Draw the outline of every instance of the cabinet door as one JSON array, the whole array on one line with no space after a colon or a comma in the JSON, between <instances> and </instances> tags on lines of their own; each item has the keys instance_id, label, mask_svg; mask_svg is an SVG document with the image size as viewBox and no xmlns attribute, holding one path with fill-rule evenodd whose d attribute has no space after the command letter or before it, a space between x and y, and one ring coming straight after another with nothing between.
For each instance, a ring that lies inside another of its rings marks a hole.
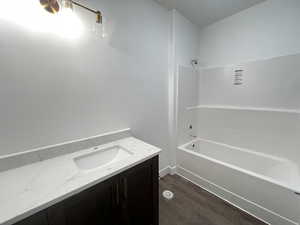
<instances>
[{"instance_id":1,"label":"cabinet door","mask_svg":"<svg viewBox=\"0 0 300 225\"><path fill-rule=\"evenodd\" d=\"M22 221L15 224L16 225L48 225L47 216L48 215L44 212L39 212L41 213L38 213Z\"/></svg>"},{"instance_id":2,"label":"cabinet door","mask_svg":"<svg viewBox=\"0 0 300 225\"><path fill-rule=\"evenodd\" d=\"M77 195L76 195L53 207L48 210L48 214L49 220L50 225L116 225L114 218L114 209L116 200L115 190L114 192L115 178L105 181Z\"/></svg>"},{"instance_id":3,"label":"cabinet door","mask_svg":"<svg viewBox=\"0 0 300 225\"><path fill-rule=\"evenodd\" d=\"M158 225L158 157L154 157L156 158L150 160L135 167L127 171L120 175L121 197L121 211L122 225Z\"/></svg>"}]
</instances>

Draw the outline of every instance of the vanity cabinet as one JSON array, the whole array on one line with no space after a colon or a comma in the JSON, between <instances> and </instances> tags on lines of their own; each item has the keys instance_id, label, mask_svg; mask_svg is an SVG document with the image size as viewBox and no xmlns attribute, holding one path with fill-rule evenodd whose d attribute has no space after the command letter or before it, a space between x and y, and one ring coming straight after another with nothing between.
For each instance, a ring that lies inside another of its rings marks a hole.
<instances>
[{"instance_id":1,"label":"vanity cabinet","mask_svg":"<svg viewBox=\"0 0 300 225\"><path fill-rule=\"evenodd\" d=\"M45 211L38 213L22 221L15 224L16 225L48 225L47 214L47 212Z\"/></svg>"},{"instance_id":2,"label":"vanity cabinet","mask_svg":"<svg viewBox=\"0 0 300 225\"><path fill-rule=\"evenodd\" d=\"M66 200L61 203L54 206L48 209L48 215L49 225L101 225L116 224L114 221L114 217L113 213L115 206L114 196L115 194L113 189L115 180L114 178L103 182Z\"/></svg>"},{"instance_id":3,"label":"vanity cabinet","mask_svg":"<svg viewBox=\"0 0 300 225\"><path fill-rule=\"evenodd\" d=\"M98 184L55 205L47 209L43 212L35 215L15 225L158 225L158 156L157 156L126 171Z\"/></svg>"},{"instance_id":4,"label":"vanity cabinet","mask_svg":"<svg viewBox=\"0 0 300 225\"><path fill-rule=\"evenodd\" d=\"M158 225L158 178L157 163L153 163L152 161L149 161L136 167L121 174L119 182L121 189L121 221L117 224L124 225Z\"/></svg>"}]
</instances>

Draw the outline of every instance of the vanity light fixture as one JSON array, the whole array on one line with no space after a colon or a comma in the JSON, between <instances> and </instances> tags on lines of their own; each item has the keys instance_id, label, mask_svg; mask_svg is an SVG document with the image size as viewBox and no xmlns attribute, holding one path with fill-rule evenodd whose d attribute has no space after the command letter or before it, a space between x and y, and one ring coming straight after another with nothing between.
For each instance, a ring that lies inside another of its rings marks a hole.
<instances>
[{"instance_id":1,"label":"vanity light fixture","mask_svg":"<svg viewBox=\"0 0 300 225\"><path fill-rule=\"evenodd\" d=\"M84 5L72 0L40 0L40 3L46 11L53 14L57 13L62 9L69 9L73 10L73 5L75 5L84 9L92 13L96 14L96 23L101 24L102 24L102 14L100 11L96 10L94 10Z\"/></svg>"}]
</instances>

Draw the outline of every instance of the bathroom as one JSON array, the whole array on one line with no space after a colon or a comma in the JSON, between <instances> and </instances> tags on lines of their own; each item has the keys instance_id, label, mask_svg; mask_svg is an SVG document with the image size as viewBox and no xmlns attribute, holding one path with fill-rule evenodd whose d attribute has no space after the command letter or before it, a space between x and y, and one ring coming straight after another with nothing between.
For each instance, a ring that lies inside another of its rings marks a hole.
<instances>
[{"instance_id":1,"label":"bathroom","mask_svg":"<svg viewBox=\"0 0 300 225\"><path fill-rule=\"evenodd\" d=\"M2 1L0 11L0 189L0 225L213 225L300 225L300 154L298 150L300 145L300 77L298 73L300 58L300 1L295 0L33 0Z\"/></svg>"}]
</instances>

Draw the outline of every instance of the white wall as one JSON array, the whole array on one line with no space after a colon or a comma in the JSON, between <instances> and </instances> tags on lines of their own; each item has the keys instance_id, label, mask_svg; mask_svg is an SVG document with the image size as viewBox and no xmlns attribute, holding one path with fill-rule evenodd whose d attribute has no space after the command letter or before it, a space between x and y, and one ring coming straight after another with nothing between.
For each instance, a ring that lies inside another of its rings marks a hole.
<instances>
[{"instance_id":1,"label":"white wall","mask_svg":"<svg viewBox=\"0 0 300 225\"><path fill-rule=\"evenodd\" d=\"M222 66L230 64L237 64L243 62L299 53L300 51L300 28L298 22L300 19L300 1L296 0L269 0L264 2L223 20L212 25L200 31L200 60L204 66Z\"/></svg>"},{"instance_id":2,"label":"white wall","mask_svg":"<svg viewBox=\"0 0 300 225\"><path fill-rule=\"evenodd\" d=\"M208 27L200 31L200 60L206 68L201 71L199 82L199 104L206 105L264 108L272 108L286 110L299 110L300 84L300 79L298 75L300 55L300 28L298 24L300 17L300 0L269 0ZM198 135L204 138L237 146L251 149L257 151L290 159L296 161L300 157L298 152L300 127L299 114L267 112L259 111L221 109L213 110L203 110L198 110L198 124L199 130ZM244 69L243 85L239 86L233 85L234 70L240 68Z\"/></svg>"},{"instance_id":3,"label":"white wall","mask_svg":"<svg viewBox=\"0 0 300 225\"><path fill-rule=\"evenodd\" d=\"M170 58L169 85L170 85L169 90L170 96L169 94L170 109L169 113L170 125L171 145L170 164L172 166L176 166L176 150L178 142L180 125L179 122L182 116L179 107L179 103L178 98L180 86L179 76L190 76L191 64L191 60L196 59L199 51L199 30L197 26L192 23L178 12L174 9L171 13L172 22L171 29L171 33L170 50L169 54ZM187 74L181 73L187 71ZM187 83L190 77L187 77ZM182 67L183 71L179 71ZM186 78L182 77L183 81ZM190 84L186 83L187 87ZM188 97L188 93L184 93L187 94ZM187 70L183 69L186 68Z\"/></svg>"},{"instance_id":4,"label":"white wall","mask_svg":"<svg viewBox=\"0 0 300 225\"><path fill-rule=\"evenodd\" d=\"M227 144L241 148L245 148L250 150L288 159L300 165L299 155L300 135L300 118L299 114L294 114L257 111L239 110L202 109L198 111L198 136L205 139Z\"/></svg>"},{"instance_id":5,"label":"white wall","mask_svg":"<svg viewBox=\"0 0 300 225\"><path fill-rule=\"evenodd\" d=\"M188 67L180 66L178 70L178 131L177 146L184 144L195 138L191 137L197 135L197 113L191 110L187 111L187 107L192 107L198 104L199 74L192 68ZM189 127L192 126L192 128Z\"/></svg>"},{"instance_id":6,"label":"white wall","mask_svg":"<svg viewBox=\"0 0 300 225\"><path fill-rule=\"evenodd\" d=\"M104 40L94 37L90 30L86 30L83 36L79 40L71 41L56 36L43 33L37 33L4 20L0 20L0 106L1 110L0 121L0 155L10 154L38 147L91 136L128 127L132 128L135 136L164 149L161 158L161 168L168 165L168 77L168 51L170 18L169 13L155 2L147 0L89 0L86 4L103 12L107 21L106 27L108 35Z\"/></svg>"},{"instance_id":7,"label":"white wall","mask_svg":"<svg viewBox=\"0 0 300 225\"><path fill-rule=\"evenodd\" d=\"M174 29L175 41L175 51L176 65L179 66L185 66L190 67L191 65L191 61L192 59L196 59L198 58L199 50L199 31L198 27L183 16L178 12L175 10L173 10Z\"/></svg>"},{"instance_id":8,"label":"white wall","mask_svg":"<svg viewBox=\"0 0 300 225\"><path fill-rule=\"evenodd\" d=\"M202 70L200 82L201 86L199 89L199 104L210 105L222 105L242 107L250 107L271 108L287 110L295 110L300 109L300 104L299 100L300 96L300 81L298 72L300 68L299 66L300 54L293 55L278 57L266 60L261 60L254 62L245 63L238 66L229 66ZM236 69L243 69L243 85L234 85L234 74Z\"/></svg>"}]
</instances>

